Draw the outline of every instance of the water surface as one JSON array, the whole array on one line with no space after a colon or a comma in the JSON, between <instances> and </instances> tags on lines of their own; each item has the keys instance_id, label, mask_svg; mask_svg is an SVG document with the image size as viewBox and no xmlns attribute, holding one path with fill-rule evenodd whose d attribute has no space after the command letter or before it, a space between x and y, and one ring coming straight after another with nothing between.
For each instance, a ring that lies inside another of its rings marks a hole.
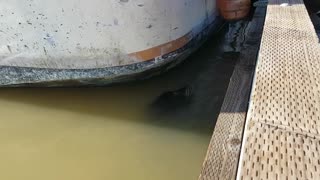
<instances>
[{"instance_id":1,"label":"water surface","mask_svg":"<svg viewBox=\"0 0 320 180\"><path fill-rule=\"evenodd\" d=\"M217 34L208 43L184 63L164 74L148 80L107 87L91 88L76 88L54 89L39 88L5 89L0 89L0 179L13 180L68 180L72 179L83 180L165 180L192 180L197 179L208 145L215 122L234 66L236 53L223 53L235 48L228 45L234 37L227 34L228 27Z\"/></svg>"}]
</instances>

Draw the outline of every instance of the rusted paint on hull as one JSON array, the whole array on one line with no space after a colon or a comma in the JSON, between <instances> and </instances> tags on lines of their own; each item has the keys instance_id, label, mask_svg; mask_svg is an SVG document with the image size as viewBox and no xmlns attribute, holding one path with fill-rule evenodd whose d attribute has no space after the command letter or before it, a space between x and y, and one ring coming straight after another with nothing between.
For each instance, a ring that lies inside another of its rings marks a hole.
<instances>
[{"instance_id":1,"label":"rusted paint on hull","mask_svg":"<svg viewBox=\"0 0 320 180\"><path fill-rule=\"evenodd\" d=\"M218 0L218 5L220 12L221 16L225 19L229 21L234 21L247 17L250 11L251 5L251 0Z\"/></svg>"},{"instance_id":2,"label":"rusted paint on hull","mask_svg":"<svg viewBox=\"0 0 320 180\"><path fill-rule=\"evenodd\" d=\"M139 59L143 61L148 61L146 60L154 59L157 57L159 57L164 54L168 54L169 53L177 50L186 45L192 38L192 33L190 32L184 36L175 40L149 49L138 52L133 53L128 56L130 56L134 58Z\"/></svg>"}]
</instances>

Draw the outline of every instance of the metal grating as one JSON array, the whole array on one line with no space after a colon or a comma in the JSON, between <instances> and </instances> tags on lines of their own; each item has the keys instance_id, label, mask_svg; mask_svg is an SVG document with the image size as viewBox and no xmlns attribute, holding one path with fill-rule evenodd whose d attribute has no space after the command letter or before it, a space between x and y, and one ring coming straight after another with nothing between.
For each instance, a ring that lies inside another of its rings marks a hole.
<instances>
[{"instance_id":1,"label":"metal grating","mask_svg":"<svg viewBox=\"0 0 320 180\"><path fill-rule=\"evenodd\" d=\"M265 180L282 179L319 179L320 177L320 100L320 44L312 23L302 0L270 0L268 6L266 19L254 82L244 135L237 178L245 180L248 179L261 179Z\"/></svg>"}]
</instances>

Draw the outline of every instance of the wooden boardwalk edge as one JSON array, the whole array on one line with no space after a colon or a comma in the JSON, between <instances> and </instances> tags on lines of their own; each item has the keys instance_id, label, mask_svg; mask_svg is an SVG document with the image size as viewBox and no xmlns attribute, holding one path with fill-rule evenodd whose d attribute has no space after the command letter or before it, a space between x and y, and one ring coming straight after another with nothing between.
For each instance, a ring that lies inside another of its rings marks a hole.
<instances>
[{"instance_id":1,"label":"wooden boardwalk edge","mask_svg":"<svg viewBox=\"0 0 320 180\"><path fill-rule=\"evenodd\" d=\"M238 162L240 154L240 149L248 104L257 56L259 49L260 41L262 34L266 7L258 7L255 11L252 19L249 23L245 32L246 39L242 49L229 84L221 110L220 114L217 120L214 130L203 165L199 178L199 180L235 179L237 171Z\"/></svg>"},{"instance_id":2,"label":"wooden boardwalk edge","mask_svg":"<svg viewBox=\"0 0 320 180\"><path fill-rule=\"evenodd\" d=\"M320 46L318 37L303 0L269 0L259 55L246 123L241 153L237 175L237 179L242 180L249 180L256 179L263 180L272 179L320 180L320 174L320 66Z\"/></svg>"}]
</instances>

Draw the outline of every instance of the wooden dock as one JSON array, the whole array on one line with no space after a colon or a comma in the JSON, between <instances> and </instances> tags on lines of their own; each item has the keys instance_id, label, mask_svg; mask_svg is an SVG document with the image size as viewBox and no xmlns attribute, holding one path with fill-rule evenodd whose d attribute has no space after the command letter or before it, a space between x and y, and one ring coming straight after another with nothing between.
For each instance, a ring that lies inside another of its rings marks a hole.
<instances>
[{"instance_id":1,"label":"wooden dock","mask_svg":"<svg viewBox=\"0 0 320 180\"><path fill-rule=\"evenodd\" d=\"M228 108L226 113L223 107L209 147L207 156L199 179L209 180L218 179L237 179L241 180L252 179L266 180L281 179L320 179L320 173L320 48L319 39L302 0L269 0L263 32L252 88L249 108L246 112L236 111L241 108ZM246 95L247 91L244 87L240 87L243 97L238 91L232 90L238 88L230 82L229 89L233 93L227 92L234 97L227 96L224 105L241 103L247 99ZM239 74L237 81L242 81L245 75ZM240 82L233 82L239 85Z\"/></svg>"},{"instance_id":2,"label":"wooden dock","mask_svg":"<svg viewBox=\"0 0 320 180\"><path fill-rule=\"evenodd\" d=\"M213 134L199 179L200 180L235 179L240 152L242 136L242 133L244 128L250 93L251 91L251 86L259 48L263 27L266 7L258 7L255 12L251 21L247 25L245 32L245 40L240 51L240 56L236 60L237 62L227 90L223 104L221 108L221 112L217 120Z\"/></svg>"}]
</instances>

